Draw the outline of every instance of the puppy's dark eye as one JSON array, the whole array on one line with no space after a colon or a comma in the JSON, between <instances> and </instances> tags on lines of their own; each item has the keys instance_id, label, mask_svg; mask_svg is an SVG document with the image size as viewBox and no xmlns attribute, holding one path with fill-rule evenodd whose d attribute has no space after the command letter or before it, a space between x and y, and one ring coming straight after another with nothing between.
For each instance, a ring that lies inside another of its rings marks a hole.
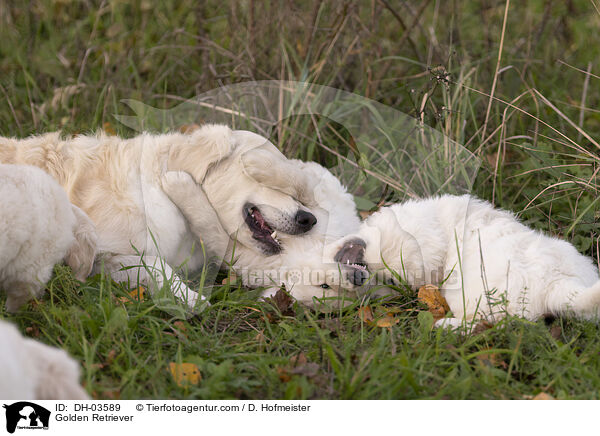
<instances>
[{"instance_id":1,"label":"puppy's dark eye","mask_svg":"<svg viewBox=\"0 0 600 436\"><path fill-rule=\"evenodd\" d=\"M328 289L331 287L328 284L324 283L319 286L324 289Z\"/></svg>"}]
</instances>

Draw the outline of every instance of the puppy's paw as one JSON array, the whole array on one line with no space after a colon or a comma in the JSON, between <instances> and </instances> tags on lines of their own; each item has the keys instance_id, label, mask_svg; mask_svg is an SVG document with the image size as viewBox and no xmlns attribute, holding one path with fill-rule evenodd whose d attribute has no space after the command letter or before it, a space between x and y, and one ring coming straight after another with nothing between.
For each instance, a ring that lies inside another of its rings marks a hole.
<instances>
[{"instance_id":1,"label":"puppy's paw","mask_svg":"<svg viewBox=\"0 0 600 436\"><path fill-rule=\"evenodd\" d=\"M435 328L442 328L446 329L457 330L462 328L466 325L464 321L464 320L457 318L444 318L437 320L434 325Z\"/></svg>"},{"instance_id":2,"label":"puppy's paw","mask_svg":"<svg viewBox=\"0 0 600 436\"><path fill-rule=\"evenodd\" d=\"M161 179L161 185L163 189L167 192L172 190L185 188L191 186L196 186L195 181L189 173L182 171L168 171L164 173Z\"/></svg>"}]
</instances>

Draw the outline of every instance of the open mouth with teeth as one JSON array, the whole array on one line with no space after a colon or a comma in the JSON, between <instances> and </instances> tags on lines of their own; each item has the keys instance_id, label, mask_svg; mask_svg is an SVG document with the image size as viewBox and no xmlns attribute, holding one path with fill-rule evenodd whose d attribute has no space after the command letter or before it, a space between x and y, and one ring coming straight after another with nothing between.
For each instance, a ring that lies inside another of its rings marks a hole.
<instances>
[{"instance_id":1,"label":"open mouth with teeth","mask_svg":"<svg viewBox=\"0 0 600 436\"><path fill-rule=\"evenodd\" d=\"M345 243L335 256L334 260L340 264L345 268L350 270L347 278L355 285L360 286L367 280L369 274L364 256L366 245L364 241L358 238L349 241Z\"/></svg>"},{"instance_id":2,"label":"open mouth with teeth","mask_svg":"<svg viewBox=\"0 0 600 436\"><path fill-rule=\"evenodd\" d=\"M277 238L277 232L267 223L259 209L259 208L251 204L246 204L243 209L244 220L251 231L253 239L254 239L261 243L262 247L266 254L278 254L282 249L281 243Z\"/></svg>"}]
</instances>

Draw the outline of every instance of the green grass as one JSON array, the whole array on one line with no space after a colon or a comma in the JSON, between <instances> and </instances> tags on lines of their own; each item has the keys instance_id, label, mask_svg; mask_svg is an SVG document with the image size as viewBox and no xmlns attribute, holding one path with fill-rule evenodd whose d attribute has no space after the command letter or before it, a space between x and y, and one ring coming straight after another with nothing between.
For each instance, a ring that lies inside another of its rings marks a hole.
<instances>
[{"instance_id":1,"label":"green grass","mask_svg":"<svg viewBox=\"0 0 600 436\"><path fill-rule=\"evenodd\" d=\"M474 193L518 213L526 224L569 240L582 252L598 261L598 141L600 137L599 78L584 73L598 74L600 49L596 36L600 16L588 0L511 2L503 34L504 1L347 2L317 1L300 5L246 1L225 5L215 1L152 2L148 0L92 2L38 0L30 3L6 2L0 4L0 135L20 137L60 129L66 133L91 132L103 127L127 137L136 133L115 120L113 114L133 114L120 100L133 99L167 110L194 96L226 84L265 79L305 80L357 93L412 116L467 147L483 162L474 184ZM600 332L596 323L560 319L549 325L510 318L483 333L466 337L430 328L431 320L411 295L390 303L372 303L376 317L398 307L410 309L396 314L400 322L388 329L361 323L356 305L332 314L319 314L296 305L283 316L272 303L257 301L257 292L228 285L219 286L211 297L212 306L192 320L175 320L149 300L125 304L129 290L97 276L79 287L65 267L58 267L43 299L12 316L1 312L2 317L16 322L25 334L64 348L83 363L85 388L97 398L524 398L544 391L558 398L599 398ZM273 129L272 140L290 157L310 158L335 168L336 160L322 145L348 156L353 142L346 129L328 120L292 116ZM403 189L383 190L381 179L372 176L351 180L354 194L371 202L404 199ZM177 361L197 363L203 379L196 387L178 387L168 372L168 363ZM411 187L426 193L438 174L428 170L429 179L417 179ZM499 73L493 88L501 37L504 36ZM379 168L373 158L364 163Z\"/></svg>"}]
</instances>

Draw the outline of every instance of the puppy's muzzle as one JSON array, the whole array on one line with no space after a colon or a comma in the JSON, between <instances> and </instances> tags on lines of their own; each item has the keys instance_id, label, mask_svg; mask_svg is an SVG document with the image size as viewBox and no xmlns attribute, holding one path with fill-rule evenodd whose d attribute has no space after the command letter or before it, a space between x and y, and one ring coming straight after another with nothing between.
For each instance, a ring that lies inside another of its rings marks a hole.
<instances>
[{"instance_id":1,"label":"puppy's muzzle","mask_svg":"<svg viewBox=\"0 0 600 436\"><path fill-rule=\"evenodd\" d=\"M334 257L335 261L341 264L347 275L348 280L355 286L361 286L365 283L369 276L365 259L365 255L366 243L361 239L356 238L346 242Z\"/></svg>"}]
</instances>

